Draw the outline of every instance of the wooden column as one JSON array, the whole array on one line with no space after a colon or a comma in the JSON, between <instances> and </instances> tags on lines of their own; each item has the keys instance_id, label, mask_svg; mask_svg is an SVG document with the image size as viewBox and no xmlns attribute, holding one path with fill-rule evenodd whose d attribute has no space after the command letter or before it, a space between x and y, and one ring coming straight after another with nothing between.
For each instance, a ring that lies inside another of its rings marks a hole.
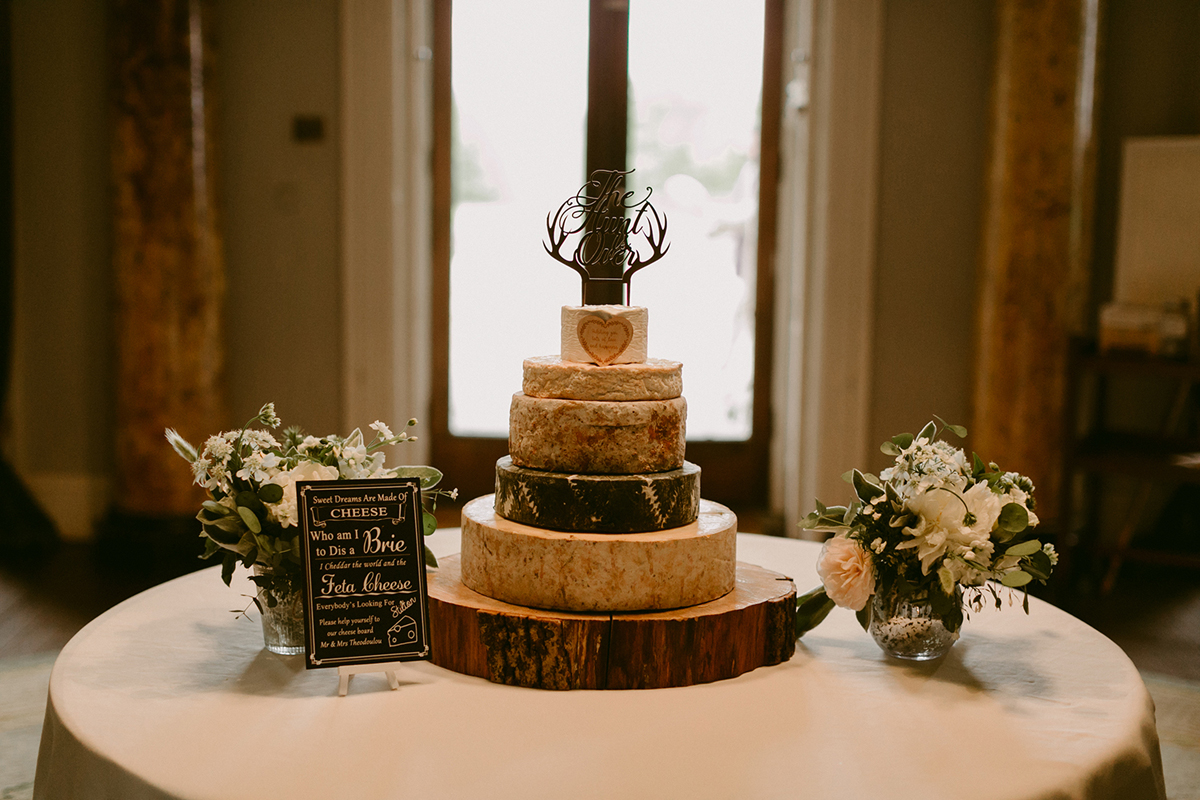
<instances>
[{"instance_id":1,"label":"wooden column","mask_svg":"<svg viewBox=\"0 0 1200 800\"><path fill-rule=\"evenodd\" d=\"M110 0L110 35L113 90L114 261L116 290L116 513L138 517L194 516L203 495L192 483L190 468L164 441L164 428L173 427L195 445L225 426L222 380L224 365L222 335L224 271L215 207L212 101L211 5L203 0Z\"/></svg>"},{"instance_id":2,"label":"wooden column","mask_svg":"<svg viewBox=\"0 0 1200 800\"><path fill-rule=\"evenodd\" d=\"M1005 468L1029 475L1036 482L1039 514L1047 521L1056 518L1064 431L1064 389L1069 335L1082 330L1085 322L1092 204L1093 112L1099 0L997 0L996 53L982 251L977 283L976 351L971 448Z\"/></svg>"}]
</instances>

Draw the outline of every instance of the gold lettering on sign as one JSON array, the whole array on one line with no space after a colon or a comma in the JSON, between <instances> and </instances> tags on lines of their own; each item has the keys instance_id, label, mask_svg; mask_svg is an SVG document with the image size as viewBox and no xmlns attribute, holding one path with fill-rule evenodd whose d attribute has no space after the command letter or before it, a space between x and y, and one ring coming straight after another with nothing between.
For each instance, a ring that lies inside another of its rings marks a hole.
<instances>
[{"instance_id":1,"label":"gold lettering on sign","mask_svg":"<svg viewBox=\"0 0 1200 800\"><path fill-rule=\"evenodd\" d=\"M624 353L632 341L634 332L632 322L622 317L611 317L606 319L596 315L582 317L577 326L577 336L582 347L598 365L609 365Z\"/></svg>"}]
</instances>

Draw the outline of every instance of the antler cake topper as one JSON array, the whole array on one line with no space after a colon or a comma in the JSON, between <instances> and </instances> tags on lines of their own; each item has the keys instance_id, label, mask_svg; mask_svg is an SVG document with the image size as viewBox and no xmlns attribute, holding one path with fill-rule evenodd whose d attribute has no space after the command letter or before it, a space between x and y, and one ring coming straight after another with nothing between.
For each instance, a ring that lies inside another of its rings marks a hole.
<instances>
[{"instance_id":1,"label":"antler cake topper","mask_svg":"<svg viewBox=\"0 0 1200 800\"><path fill-rule=\"evenodd\" d=\"M624 178L634 170L596 170L575 195L567 199L547 220L548 242L543 245L550 256L579 273L583 281L583 304L628 304L630 280L633 274L663 257L669 248L665 241L667 219L648 202L653 190L648 187L643 200L630 202L634 192L624 192ZM630 244L630 238L641 235L650 252L645 255ZM574 252L568 257L564 252L569 238L577 235Z\"/></svg>"}]
</instances>

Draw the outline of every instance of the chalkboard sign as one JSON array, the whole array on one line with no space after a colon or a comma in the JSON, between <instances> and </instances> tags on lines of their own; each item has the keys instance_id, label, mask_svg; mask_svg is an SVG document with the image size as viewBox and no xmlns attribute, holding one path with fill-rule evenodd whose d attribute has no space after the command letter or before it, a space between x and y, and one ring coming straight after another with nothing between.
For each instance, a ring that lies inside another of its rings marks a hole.
<instances>
[{"instance_id":1,"label":"chalkboard sign","mask_svg":"<svg viewBox=\"0 0 1200 800\"><path fill-rule=\"evenodd\" d=\"M375 480L297 482L297 500L303 528L301 538L305 568L306 668L317 668L430 658L423 534L419 481L416 477Z\"/></svg>"}]
</instances>

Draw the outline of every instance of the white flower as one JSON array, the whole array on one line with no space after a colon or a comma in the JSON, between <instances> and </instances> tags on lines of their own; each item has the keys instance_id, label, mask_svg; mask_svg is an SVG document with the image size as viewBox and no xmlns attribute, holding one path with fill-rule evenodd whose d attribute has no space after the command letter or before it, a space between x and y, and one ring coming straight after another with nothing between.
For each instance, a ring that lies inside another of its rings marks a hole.
<instances>
[{"instance_id":1,"label":"white flower","mask_svg":"<svg viewBox=\"0 0 1200 800\"><path fill-rule=\"evenodd\" d=\"M301 481L335 480L339 477L337 468L320 464L312 461L302 461L292 469L276 474L270 482L283 486L283 497L279 503L267 504L268 517L285 528L299 524L298 513L296 482Z\"/></svg>"},{"instance_id":2,"label":"white flower","mask_svg":"<svg viewBox=\"0 0 1200 800\"><path fill-rule=\"evenodd\" d=\"M931 441L922 437L915 440L896 457L893 465L880 473L881 480L891 483L902 499L914 498L936 487L944 487L959 490L966 488L970 477L970 469L963 451L939 440Z\"/></svg>"},{"instance_id":3,"label":"white flower","mask_svg":"<svg viewBox=\"0 0 1200 800\"><path fill-rule=\"evenodd\" d=\"M311 449L321 447L321 441L315 437L308 434L297 447L298 452L304 453Z\"/></svg>"},{"instance_id":4,"label":"white flower","mask_svg":"<svg viewBox=\"0 0 1200 800\"><path fill-rule=\"evenodd\" d=\"M221 435L214 435L207 440L205 445L204 452L216 460L224 461L232 454L233 450L231 443Z\"/></svg>"},{"instance_id":5,"label":"white flower","mask_svg":"<svg viewBox=\"0 0 1200 800\"><path fill-rule=\"evenodd\" d=\"M875 572L871 557L855 539L839 536L828 540L824 543L817 568L828 597L839 606L860 611L875 591Z\"/></svg>"},{"instance_id":6,"label":"white flower","mask_svg":"<svg viewBox=\"0 0 1200 800\"><path fill-rule=\"evenodd\" d=\"M255 449L262 450L279 449L279 444L275 438L268 432L254 429L245 431L244 436L245 441Z\"/></svg>"},{"instance_id":7,"label":"white flower","mask_svg":"<svg viewBox=\"0 0 1200 800\"><path fill-rule=\"evenodd\" d=\"M934 488L910 500L907 505L908 510L917 515L916 525L904 528L904 533L914 537L897 545L897 549L916 549L924 574L928 574L932 567L948 555L971 559L985 566L989 566L994 547L990 537L1002 507L1001 499L991 491L987 484L982 482L974 485L961 494L949 488Z\"/></svg>"},{"instance_id":8,"label":"white flower","mask_svg":"<svg viewBox=\"0 0 1200 800\"><path fill-rule=\"evenodd\" d=\"M877 554L881 554L886 547L886 542L881 538L875 538L871 544L871 550Z\"/></svg>"},{"instance_id":9,"label":"white flower","mask_svg":"<svg viewBox=\"0 0 1200 800\"><path fill-rule=\"evenodd\" d=\"M237 477L247 480L251 480L260 484L268 482L279 472L280 460L276 454L271 452L252 452L244 458L242 468L237 471Z\"/></svg>"},{"instance_id":10,"label":"white flower","mask_svg":"<svg viewBox=\"0 0 1200 800\"><path fill-rule=\"evenodd\" d=\"M385 423L377 420L370 425L369 427L379 433L382 438L388 439L393 438L393 433Z\"/></svg>"}]
</instances>

